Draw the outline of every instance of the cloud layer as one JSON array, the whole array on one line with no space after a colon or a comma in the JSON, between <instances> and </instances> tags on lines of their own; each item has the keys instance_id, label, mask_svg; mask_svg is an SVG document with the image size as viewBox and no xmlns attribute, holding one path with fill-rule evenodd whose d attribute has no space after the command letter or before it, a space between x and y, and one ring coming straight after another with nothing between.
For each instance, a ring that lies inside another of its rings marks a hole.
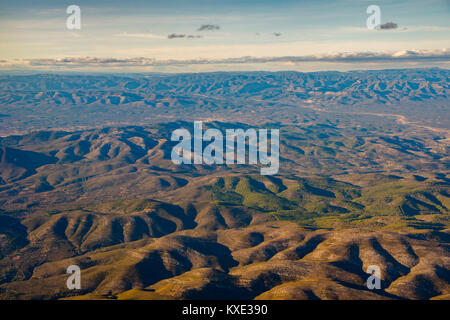
<instances>
[{"instance_id":1,"label":"cloud layer","mask_svg":"<svg viewBox=\"0 0 450 320\"><path fill-rule=\"evenodd\" d=\"M418 62L423 61L446 62L450 62L450 49L442 49L440 50L409 50L386 53L364 52L330 54L320 55L296 56L264 57L255 57L249 56L233 58L219 59L214 59L160 60L146 57L124 58L80 57L71 57L55 59L40 59L42 58L15 60L11 61L5 60L0 60L0 69L10 69L15 67L30 68L69 68L110 67L131 67L154 66L175 66L198 65L245 64L278 63L319 62L360 63L385 62ZM185 35L174 35L175 38L190 37Z\"/></svg>"}]
</instances>

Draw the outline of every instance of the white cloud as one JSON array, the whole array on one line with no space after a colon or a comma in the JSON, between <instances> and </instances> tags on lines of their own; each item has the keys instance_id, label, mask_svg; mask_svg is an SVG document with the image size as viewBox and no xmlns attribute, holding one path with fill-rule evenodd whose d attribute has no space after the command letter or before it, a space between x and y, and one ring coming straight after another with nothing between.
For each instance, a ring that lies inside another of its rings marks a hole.
<instances>
[{"instance_id":1,"label":"white cloud","mask_svg":"<svg viewBox=\"0 0 450 320\"><path fill-rule=\"evenodd\" d=\"M153 67L193 66L198 65L226 65L259 64L274 63L284 65L293 65L297 63L310 62L314 62L356 64L364 63L368 64L373 63L386 63L399 62L403 63L426 62L442 62L446 63L450 62L450 49L441 49L439 50L407 50L392 52L344 52L333 54L294 56L257 57L251 56L217 59L207 59L203 58L193 59L168 59L164 60L145 57L123 58L85 57L44 58L13 60L14 61L3 60L0 64L0 68L5 69L16 67L41 68L56 68L60 69L87 68L103 68Z\"/></svg>"}]
</instances>

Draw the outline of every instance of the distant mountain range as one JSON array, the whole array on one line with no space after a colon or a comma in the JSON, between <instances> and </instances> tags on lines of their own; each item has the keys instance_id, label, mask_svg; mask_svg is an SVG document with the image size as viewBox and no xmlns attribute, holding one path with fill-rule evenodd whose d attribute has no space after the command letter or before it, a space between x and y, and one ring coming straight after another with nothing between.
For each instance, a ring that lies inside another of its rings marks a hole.
<instances>
[{"instance_id":1,"label":"distant mountain range","mask_svg":"<svg viewBox=\"0 0 450 320\"><path fill-rule=\"evenodd\" d=\"M407 69L401 70L302 73L296 72L262 72L178 74L92 75L61 75L49 74L0 76L0 136L46 129L67 129L71 130L122 125L141 125L178 120L190 121L211 119L232 122L260 123L272 121L297 123L317 119L321 112L360 112L408 116L410 120L424 122L439 127L450 128L450 117L444 107L448 106L450 71L441 69ZM435 108L425 110L424 106L432 102Z\"/></svg>"},{"instance_id":2,"label":"distant mountain range","mask_svg":"<svg viewBox=\"0 0 450 320\"><path fill-rule=\"evenodd\" d=\"M196 95L207 95L212 97L233 98L257 97L274 100L292 98L296 99L343 103L356 103L361 100L384 103L405 100L421 100L433 98L447 98L449 94L449 85L450 71L441 69L409 69L403 70L337 72L317 72L313 73L283 72L270 73L266 72L214 73L163 75L132 75L128 76L114 75L60 75L0 76L0 104L37 104L42 103L65 104L93 104L112 105L138 103L153 106L164 104L171 106L177 101L182 105L192 103L192 97L183 102L183 96Z\"/></svg>"}]
</instances>

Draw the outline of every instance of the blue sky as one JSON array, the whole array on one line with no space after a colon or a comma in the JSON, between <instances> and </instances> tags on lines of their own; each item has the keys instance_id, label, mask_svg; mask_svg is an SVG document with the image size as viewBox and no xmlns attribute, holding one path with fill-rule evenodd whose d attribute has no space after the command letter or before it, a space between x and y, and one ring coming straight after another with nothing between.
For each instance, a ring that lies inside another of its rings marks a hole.
<instances>
[{"instance_id":1,"label":"blue sky","mask_svg":"<svg viewBox=\"0 0 450 320\"><path fill-rule=\"evenodd\" d=\"M94 1L28 1L19 0L15 1L0 1L0 69L17 69L107 71L134 71L187 72L224 70L296 70L303 71L326 70L370 69L417 66L436 66L448 68L450 53L450 1L444 0L410 1L301 1L282 0L276 1L237 0ZM381 10L381 23L394 22L399 27L387 30L369 30L366 26L367 15L366 8L370 5L379 5ZM67 30L66 25L66 7L74 3L81 7L81 30ZM198 31L201 25L218 25L214 30ZM279 59L286 56L299 58ZM171 34L179 35L170 39Z\"/></svg>"}]
</instances>

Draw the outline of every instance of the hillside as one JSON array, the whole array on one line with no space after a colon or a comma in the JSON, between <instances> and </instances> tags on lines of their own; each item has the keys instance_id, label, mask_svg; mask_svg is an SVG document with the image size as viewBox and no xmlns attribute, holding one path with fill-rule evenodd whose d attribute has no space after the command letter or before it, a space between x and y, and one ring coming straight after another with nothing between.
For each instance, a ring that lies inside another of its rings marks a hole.
<instances>
[{"instance_id":1,"label":"hillside","mask_svg":"<svg viewBox=\"0 0 450 320\"><path fill-rule=\"evenodd\" d=\"M448 88L449 71L437 69L387 71L299 73L290 72L220 73L165 75L42 75L0 77L0 127L5 136L0 139L0 299L448 299L450 294L450 147ZM261 176L259 165L176 165L170 160L172 150L171 133L180 128L193 129L193 120L204 120L203 129L254 128L280 129L280 171L274 176ZM66 268L74 263L82 269L82 291L69 291L66 287ZM371 291L365 285L368 265L379 265L382 273L382 289Z\"/></svg>"}]
</instances>

